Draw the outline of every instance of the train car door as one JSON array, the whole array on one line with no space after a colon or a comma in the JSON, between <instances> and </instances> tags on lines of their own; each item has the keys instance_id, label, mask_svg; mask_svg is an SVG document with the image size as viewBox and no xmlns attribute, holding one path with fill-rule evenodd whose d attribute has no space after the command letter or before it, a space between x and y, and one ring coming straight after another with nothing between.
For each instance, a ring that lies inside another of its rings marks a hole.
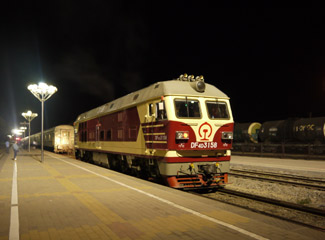
<instances>
[{"instance_id":1,"label":"train car door","mask_svg":"<svg viewBox=\"0 0 325 240\"><path fill-rule=\"evenodd\" d=\"M66 146L69 146L70 140L70 134L69 130L65 129L63 130L62 130L61 134L62 144Z\"/></svg>"},{"instance_id":2,"label":"train car door","mask_svg":"<svg viewBox=\"0 0 325 240\"><path fill-rule=\"evenodd\" d=\"M163 127L164 127L164 123L160 122L168 119L167 118L164 103L163 101L155 101L148 104L148 110L146 120L146 129L145 133L146 145L146 152L150 154L154 154L156 147L164 141L166 141L166 135L165 135L158 131L162 130L165 131ZM158 145L154 144L157 143ZM165 136L160 136L163 135Z\"/></svg>"},{"instance_id":3,"label":"train car door","mask_svg":"<svg viewBox=\"0 0 325 240\"><path fill-rule=\"evenodd\" d=\"M148 129L146 135L147 133L146 142L146 152L150 152L152 151L153 139L153 134L152 134L154 122L156 121L155 112L155 104L153 103L149 103L148 106L148 112L147 123L149 123Z\"/></svg>"}]
</instances>

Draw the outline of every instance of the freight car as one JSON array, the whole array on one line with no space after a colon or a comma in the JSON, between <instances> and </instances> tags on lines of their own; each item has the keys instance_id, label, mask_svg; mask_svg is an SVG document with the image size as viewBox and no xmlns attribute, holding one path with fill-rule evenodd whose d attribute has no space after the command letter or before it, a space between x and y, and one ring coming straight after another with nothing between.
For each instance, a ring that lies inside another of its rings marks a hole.
<instances>
[{"instance_id":1,"label":"freight car","mask_svg":"<svg viewBox=\"0 0 325 240\"><path fill-rule=\"evenodd\" d=\"M56 153L69 153L73 152L74 144L74 130L73 126L69 125L60 125L53 128L44 131L43 134L44 140L43 138L43 143L44 149L51 150L49 151L53 151ZM37 147L41 147L41 132L40 132L30 136L31 141L31 145ZM28 145L28 137L27 137L25 138L24 139L24 145Z\"/></svg>"},{"instance_id":2,"label":"freight car","mask_svg":"<svg viewBox=\"0 0 325 240\"><path fill-rule=\"evenodd\" d=\"M244 138L239 134L235 134L234 139L234 144L233 146L235 151L248 152L270 152L274 153L278 152L284 154L284 153L311 154L321 154L325 153L325 117L319 117L317 118L311 118L291 119L275 121L269 121L259 124L260 128L256 128L256 132L258 132L258 140L247 137L249 135L248 126L254 125L253 123L235 124L235 133L246 133L246 138Z\"/></svg>"},{"instance_id":3,"label":"freight car","mask_svg":"<svg viewBox=\"0 0 325 240\"><path fill-rule=\"evenodd\" d=\"M258 143L258 139L259 133L261 127L261 123L255 122L251 123L235 123L234 134L234 141L239 142L249 142Z\"/></svg>"},{"instance_id":4,"label":"freight car","mask_svg":"<svg viewBox=\"0 0 325 240\"><path fill-rule=\"evenodd\" d=\"M308 118L300 119L294 122L293 125L293 138L301 142L312 143L321 144L325 144L325 117L320 117L318 118Z\"/></svg>"},{"instance_id":5,"label":"freight car","mask_svg":"<svg viewBox=\"0 0 325 240\"><path fill-rule=\"evenodd\" d=\"M216 188L227 183L230 161L233 133L233 119L228 96L212 85L206 83L202 77L184 74L177 79L159 82L79 115L74 124L75 130L75 155L77 159L92 162L116 170L148 179L162 180L170 187L182 189L205 188Z\"/></svg>"}]
</instances>

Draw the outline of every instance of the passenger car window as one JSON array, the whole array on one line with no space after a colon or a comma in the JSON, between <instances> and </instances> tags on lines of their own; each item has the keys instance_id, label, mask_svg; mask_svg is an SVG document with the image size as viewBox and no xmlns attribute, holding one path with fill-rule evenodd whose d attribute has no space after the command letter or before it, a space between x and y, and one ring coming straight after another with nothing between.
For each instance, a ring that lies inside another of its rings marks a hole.
<instances>
[{"instance_id":1,"label":"passenger car window","mask_svg":"<svg viewBox=\"0 0 325 240\"><path fill-rule=\"evenodd\" d=\"M229 115L227 105L225 102L206 102L208 113L209 118L212 119L229 119Z\"/></svg>"},{"instance_id":2,"label":"passenger car window","mask_svg":"<svg viewBox=\"0 0 325 240\"><path fill-rule=\"evenodd\" d=\"M175 104L176 116L180 118L201 118L200 108L198 100L184 99L175 99Z\"/></svg>"}]
</instances>

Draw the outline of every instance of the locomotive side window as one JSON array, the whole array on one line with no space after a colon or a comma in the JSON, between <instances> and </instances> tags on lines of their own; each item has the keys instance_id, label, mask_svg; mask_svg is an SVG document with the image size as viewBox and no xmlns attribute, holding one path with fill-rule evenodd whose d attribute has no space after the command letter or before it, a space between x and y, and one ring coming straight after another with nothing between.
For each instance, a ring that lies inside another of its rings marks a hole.
<instances>
[{"instance_id":1,"label":"locomotive side window","mask_svg":"<svg viewBox=\"0 0 325 240\"><path fill-rule=\"evenodd\" d=\"M154 112L153 107L154 106L152 102L151 104L148 105L148 110L149 116L152 116Z\"/></svg>"},{"instance_id":2,"label":"locomotive side window","mask_svg":"<svg viewBox=\"0 0 325 240\"><path fill-rule=\"evenodd\" d=\"M79 124L79 131L80 135L78 136L80 136L79 140L83 142L86 142L87 140L87 122L83 122Z\"/></svg>"},{"instance_id":3,"label":"locomotive side window","mask_svg":"<svg viewBox=\"0 0 325 240\"><path fill-rule=\"evenodd\" d=\"M156 112L157 120L163 120L167 119L166 111L165 108L165 104L163 100L162 102L160 102L156 103Z\"/></svg>"},{"instance_id":4,"label":"locomotive side window","mask_svg":"<svg viewBox=\"0 0 325 240\"><path fill-rule=\"evenodd\" d=\"M87 142L88 140L88 134L86 130L84 133L84 141Z\"/></svg>"},{"instance_id":5,"label":"locomotive side window","mask_svg":"<svg viewBox=\"0 0 325 240\"><path fill-rule=\"evenodd\" d=\"M100 141L104 141L104 131L102 131L104 130L100 131Z\"/></svg>"},{"instance_id":6,"label":"locomotive side window","mask_svg":"<svg viewBox=\"0 0 325 240\"><path fill-rule=\"evenodd\" d=\"M229 115L227 105L225 102L206 102L207 109L208 111L208 115L210 119L229 119Z\"/></svg>"},{"instance_id":7,"label":"locomotive side window","mask_svg":"<svg viewBox=\"0 0 325 240\"><path fill-rule=\"evenodd\" d=\"M201 115L199 102L198 100L184 99L175 99L175 104L176 116L179 118L201 118Z\"/></svg>"},{"instance_id":8,"label":"locomotive side window","mask_svg":"<svg viewBox=\"0 0 325 240\"><path fill-rule=\"evenodd\" d=\"M112 133L111 129L107 131L107 135L105 136L107 136L107 140L110 141L112 140Z\"/></svg>"}]
</instances>

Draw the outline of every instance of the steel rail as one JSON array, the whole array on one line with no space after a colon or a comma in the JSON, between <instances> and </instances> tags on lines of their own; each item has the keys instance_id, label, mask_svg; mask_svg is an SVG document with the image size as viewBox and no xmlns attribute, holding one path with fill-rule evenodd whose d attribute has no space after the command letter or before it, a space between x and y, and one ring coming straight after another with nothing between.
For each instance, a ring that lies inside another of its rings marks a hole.
<instances>
[{"instance_id":1,"label":"steel rail","mask_svg":"<svg viewBox=\"0 0 325 240\"><path fill-rule=\"evenodd\" d=\"M255 195L247 193L237 191L228 189L219 189L218 192L226 193L232 195L234 195L254 200L279 206L308 213L313 214L320 216L325 217L325 210L305 206L298 204L288 202L274 199Z\"/></svg>"},{"instance_id":2,"label":"steel rail","mask_svg":"<svg viewBox=\"0 0 325 240\"><path fill-rule=\"evenodd\" d=\"M244 205L227 200L221 200L211 194L217 194L219 193L231 196L233 196L254 201L261 203L268 204L275 207L282 207L285 209L289 209L300 212L304 214L311 214L320 217L325 218L325 210L303 206L298 204L287 202L269 198L250 194L233 190L225 189L219 189L213 193L205 193L191 192L194 194L210 199L243 208L248 209L252 211L261 213L270 216L274 217L288 221L298 224L316 229L321 231L325 231L325 226L319 226L308 223L279 215L272 212L264 211L257 208L244 206Z\"/></svg>"}]
</instances>

